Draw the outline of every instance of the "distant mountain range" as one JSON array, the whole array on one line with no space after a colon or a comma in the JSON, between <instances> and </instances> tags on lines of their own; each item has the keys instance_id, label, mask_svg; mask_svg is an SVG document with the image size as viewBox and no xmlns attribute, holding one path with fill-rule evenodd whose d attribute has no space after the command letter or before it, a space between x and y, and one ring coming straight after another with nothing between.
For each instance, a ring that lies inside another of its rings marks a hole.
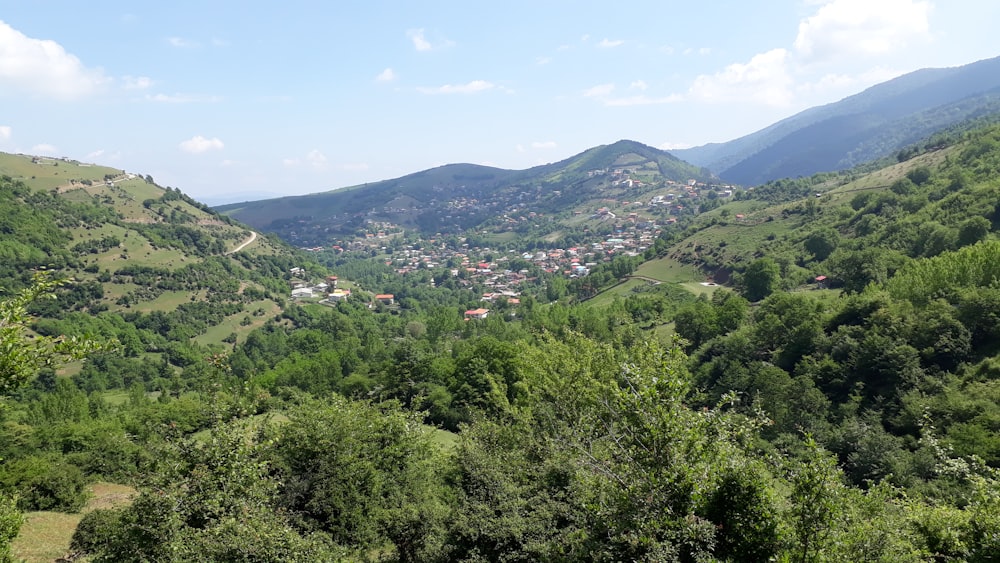
<instances>
[{"instance_id":1,"label":"distant mountain range","mask_svg":"<svg viewBox=\"0 0 1000 563\"><path fill-rule=\"evenodd\" d=\"M749 135L724 143L717 143L671 152L676 156L699 166L707 167L726 181L744 185L754 185L781 178L811 175L818 172L846 169L865 162L887 156L944 128L1000 112L1000 57L951 68L919 70L875 86L835 103L809 109Z\"/></svg>"}]
</instances>

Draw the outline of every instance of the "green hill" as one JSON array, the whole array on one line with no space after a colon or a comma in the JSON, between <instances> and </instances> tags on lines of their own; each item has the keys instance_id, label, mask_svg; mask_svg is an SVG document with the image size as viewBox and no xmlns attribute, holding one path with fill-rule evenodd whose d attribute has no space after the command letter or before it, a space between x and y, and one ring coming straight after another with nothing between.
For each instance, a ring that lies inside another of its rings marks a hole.
<instances>
[{"instance_id":1,"label":"green hill","mask_svg":"<svg viewBox=\"0 0 1000 563\"><path fill-rule=\"evenodd\" d=\"M272 314L279 311L287 296L287 270L298 261L286 246L260 236L225 216L221 216L176 190L159 187L151 179L116 169L68 160L0 153L0 285L9 293L29 284L34 270L54 271L56 276L72 280L54 301L36 305L36 331L68 335L92 331L112 336L123 336L120 319L136 321L151 314L164 315L169 321L157 330L128 333L131 354L163 351L169 342L187 345L197 336L203 344L219 344L231 333L245 334L264 319L253 320L254 311ZM236 327L221 335L208 331L221 324ZM240 327L240 319L251 320Z\"/></svg>"},{"instance_id":2,"label":"green hill","mask_svg":"<svg viewBox=\"0 0 1000 563\"><path fill-rule=\"evenodd\" d=\"M220 212L267 232L274 232L286 240L306 246L321 245L345 236L363 233L367 224L380 223L418 230L424 234L460 232L501 215L526 209L536 213L554 214L599 207L600 200L621 195L641 196L654 189L690 180L709 181L712 174L681 161L668 153L631 141L620 141L614 144L596 147L563 161L518 171L467 164L451 164L390 180L315 194L225 205L215 208ZM628 190L621 187L629 179Z\"/></svg>"}]
</instances>

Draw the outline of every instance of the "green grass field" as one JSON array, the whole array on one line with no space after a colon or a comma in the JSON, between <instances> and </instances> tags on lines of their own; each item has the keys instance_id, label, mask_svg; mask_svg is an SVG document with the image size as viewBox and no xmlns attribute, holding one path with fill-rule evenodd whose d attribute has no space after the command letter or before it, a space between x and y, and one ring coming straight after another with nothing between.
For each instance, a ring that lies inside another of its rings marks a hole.
<instances>
[{"instance_id":1,"label":"green grass field","mask_svg":"<svg viewBox=\"0 0 1000 563\"><path fill-rule=\"evenodd\" d=\"M612 287L587 300L586 305L598 308L606 308L613 302L616 297L623 298L627 296L636 288L644 287L651 282L639 279L630 279L625 282Z\"/></svg>"},{"instance_id":2,"label":"green grass field","mask_svg":"<svg viewBox=\"0 0 1000 563\"><path fill-rule=\"evenodd\" d=\"M696 295L702 295L711 296L720 286L717 285L709 286L702 285L702 282L684 282L679 285Z\"/></svg>"},{"instance_id":3,"label":"green grass field","mask_svg":"<svg viewBox=\"0 0 1000 563\"><path fill-rule=\"evenodd\" d=\"M210 328L203 334L195 337L195 341L202 345L219 344L231 333L236 333L239 341L243 340L251 331L264 325L266 321L281 312L280 307L272 301L262 300L248 304L243 312L228 316L224 321L215 326ZM259 308L264 308L264 314L255 316L253 313ZM244 318L250 318L250 324L244 325L242 323Z\"/></svg>"},{"instance_id":4,"label":"green grass field","mask_svg":"<svg viewBox=\"0 0 1000 563\"><path fill-rule=\"evenodd\" d=\"M135 489L123 485L101 482L90 485L91 498L79 514L68 514L53 512L30 512L26 514L26 520L12 546L12 552L15 561L24 561L30 563L51 562L68 554L70 550L70 541L78 523L86 513L98 509L106 509L128 504L137 493Z\"/></svg>"},{"instance_id":5,"label":"green grass field","mask_svg":"<svg viewBox=\"0 0 1000 563\"><path fill-rule=\"evenodd\" d=\"M0 174L8 175L16 179L21 179L34 189L47 190L66 185L71 185L71 180L89 180L96 183L103 183L106 174L117 175L121 174L121 170L100 166L95 166L49 158L40 157L33 164L31 156L0 153Z\"/></svg>"},{"instance_id":6,"label":"green grass field","mask_svg":"<svg viewBox=\"0 0 1000 563\"><path fill-rule=\"evenodd\" d=\"M705 275L692 266L684 264L668 257L664 257L643 263L636 271L633 275L646 277L669 283L673 282L680 283L685 282L702 281L705 279Z\"/></svg>"}]
</instances>

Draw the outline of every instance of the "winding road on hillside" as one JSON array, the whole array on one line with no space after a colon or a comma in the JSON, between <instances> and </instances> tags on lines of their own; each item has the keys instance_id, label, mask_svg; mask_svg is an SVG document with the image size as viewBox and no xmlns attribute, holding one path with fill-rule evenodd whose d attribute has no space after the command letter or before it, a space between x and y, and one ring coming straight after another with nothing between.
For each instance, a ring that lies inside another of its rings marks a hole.
<instances>
[{"instance_id":1,"label":"winding road on hillside","mask_svg":"<svg viewBox=\"0 0 1000 563\"><path fill-rule=\"evenodd\" d=\"M251 231L250 237L238 246L225 254L232 254L238 252L242 250L247 246L255 241L257 237L257 232Z\"/></svg>"}]
</instances>

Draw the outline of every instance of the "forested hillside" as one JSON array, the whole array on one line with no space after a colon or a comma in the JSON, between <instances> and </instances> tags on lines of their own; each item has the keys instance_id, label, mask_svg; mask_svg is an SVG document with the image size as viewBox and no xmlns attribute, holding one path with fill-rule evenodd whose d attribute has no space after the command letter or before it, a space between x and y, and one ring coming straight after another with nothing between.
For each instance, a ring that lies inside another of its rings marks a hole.
<instances>
[{"instance_id":1,"label":"forested hillside","mask_svg":"<svg viewBox=\"0 0 1000 563\"><path fill-rule=\"evenodd\" d=\"M1000 105L1000 58L992 58L953 68L922 69L880 84L837 102L808 109L754 133L731 141L674 151L680 158L710 169L728 182L754 185L778 179L812 175L818 172L840 171L873 160L885 157L938 131L989 116L994 120Z\"/></svg>"},{"instance_id":2,"label":"forested hillside","mask_svg":"<svg viewBox=\"0 0 1000 563\"><path fill-rule=\"evenodd\" d=\"M497 297L485 318L466 315L493 289L464 269L458 257L404 271L392 266L397 254L476 239L422 239L411 233L365 250L316 252L308 268L336 274L370 299L289 302L220 347L198 345L198 322L210 325L252 287L277 294L294 259L261 253L206 256L197 269L134 269L123 263L107 275L139 288L200 282L210 306L156 313L100 306L100 298L81 294L86 277L57 290L59 312L44 309L53 300L34 300L37 319L12 319L42 335L87 334L111 342L71 374L45 369L10 393L0 414L0 547L17 533L20 511L31 517L12 548L22 554L34 521L53 510L76 514L63 548L99 561L279 560L520 561L995 561L1000 549L1000 364L997 346L1000 202L1000 129L994 127L930 139L901 153L893 165L770 183L709 206L663 229L658 240L636 256L611 256L583 277L545 271L513 250L516 238L490 249L491 259L513 273L525 272L522 295ZM133 485L135 496L114 508L86 509L88 485L98 481ZM666 279L693 271L712 278L712 284ZM78 258L70 253L51 269L76 272ZM13 198L43 197L8 179ZM62 236L35 258L79 243ZM24 234L14 242L32 250L37 245Z\"/></svg>"}]
</instances>

